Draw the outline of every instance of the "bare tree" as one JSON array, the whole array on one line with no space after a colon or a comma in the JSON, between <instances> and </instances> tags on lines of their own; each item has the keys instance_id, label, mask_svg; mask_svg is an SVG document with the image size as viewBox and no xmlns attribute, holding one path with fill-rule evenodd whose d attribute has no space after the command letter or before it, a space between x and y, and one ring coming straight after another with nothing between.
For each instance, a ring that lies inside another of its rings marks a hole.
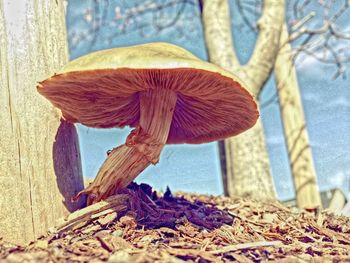
<instances>
[{"instance_id":1,"label":"bare tree","mask_svg":"<svg viewBox=\"0 0 350 263\"><path fill-rule=\"evenodd\" d=\"M258 23L259 34L254 51L249 61L246 65L241 65L236 56L232 42L232 36L230 22L229 4L227 0L202 0L203 6L202 16L205 35L210 61L219 65L238 76L254 96L258 98L263 86L270 74L273 67L278 50L281 26L284 20L284 1L277 1L269 0L265 1L262 15ZM269 163L261 120L260 119L253 128L246 132L236 137L225 140L224 144L226 157L227 191L229 195L249 196L265 200L275 199L276 195L271 176Z\"/></svg>"},{"instance_id":2,"label":"bare tree","mask_svg":"<svg viewBox=\"0 0 350 263\"><path fill-rule=\"evenodd\" d=\"M289 157L297 194L298 205L302 207L311 206L321 206L321 202L317 184L316 175L309 144L305 121L294 64L294 59L302 52L308 55L315 56L320 62L333 64L337 66L337 72L335 76L344 75L345 64L349 58L346 54L340 55L340 50L335 50L336 45L329 45L333 37L337 43L348 38L348 34L341 32L335 23L345 12L349 6L349 2L345 1L338 9L332 12L330 10L331 6L323 1L318 2L325 13L324 22L318 29L314 24L312 29L304 25L315 15L313 11L304 17L299 14L302 10L306 10L311 1L296 1L294 8L298 10L294 12L294 33L290 36L284 23L284 13L273 12L283 18L278 21L265 20L264 29L271 27L282 28L280 43L267 41L259 46L264 31L260 28L262 20L266 14L266 8L272 10L272 1L263 1L264 6L260 20L256 26L250 23L248 18L243 11L243 1L237 1L237 5L243 17L243 21L253 30L257 29L259 33L255 49L251 59L246 66L241 67L232 51L233 47L230 39L231 31L229 27L228 6L226 1L203 1L203 14L208 50L212 61L235 73L245 80L250 75L242 72L249 70L249 64L252 60L255 52L264 53L256 50L273 49L278 51L276 63L262 56L261 61L265 62L264 68L253 67L259 71L266 73L262 75L266 78L271 74L266 70L274 68L276 75L282 118ZM242 139L247 133L236 138L239 142L231 147L226 139L225 145L228 193L233 192L240 195L250 191L255 197L264 198L266 194L257 193L256 185L252 187L252 182L259 182L255 175L256 167L250 173L251 179L240 179L241 170L240 165L246 169L250 167L248 163L242 165L242 161L235 163L235 159L239 159L239 154L232 153L235 149L243 147ZM298 38L302 38L294 51L289 42L298 40ZM254 146L250 146L247 154L243 155L253 158ZM323 59L315 55L315 51L323 49ZM255 81L257 88L261 91L263 82ZM260 178L268 178L270 175L260 173ZM256 16L256 8L251 8L251 12ZM205 14L207 3L209 15ZM257 160L265 159L263 154ZM269 186L267 179L265 179L265 186ZM253 1L252 7L259 5ZM252 92L258 98L259 93ZM257 137L252 137L249 141L253 141ZM260 190L265 189L259 183ZM334 13L330 18L329 13ZM212 20L208 19L212 14ZM256 72L251 76L257 76Z\"/></svg>"},{"instance_id":3,"label":"bare tree","mask_svg":"<svg viewBox=\"0 0 350 263\"><path fill-rule=\"evenodd\" d=\"M287 24L283 25L278 56L274 68L280 108L288 152L296 193L297 203L299 207L307 207L322 206L312 154L308 137L306 121L304 115L297 75L294 65L294 61L298 55L303 54L307 56L311 56L322 63L332 64L336 66L336 72L333 77L334 78L341 76L345 77L346 62L349 62L350 54L346 54L341 50L339 50L339 44L344 47L346 41L350 47L349 35L341 30L337 22L349 8L349 2L345 0L342 4L335 7L331 7L330 2L319 1L319 9L323 10L324 14L322 18L318 17L317 19L322 22L318 28L314 20L315 18L314 5L309 7L311 1L295 1L293 7L290 21L292 33L288 33ZM289 42L298 41L294 50Z\"/></svg>"},{"instance_id":4,"label":"bare tree","mask_svg":"<svg viewBox=\"0 0 350 263\"><path fill-rule=\"evenodd\" d=\"M292 49L288 41L288 34L287 27L284 23L280 41L280 46L279 51L274 68L276 79L276 84L279 98L279 102L287 147L289 159L293 177L296 194L297 204L300 207L322 207L321 201L314 164L307 132L306 125L297 76L292 57Z\"/></svg>"}]
</instances>

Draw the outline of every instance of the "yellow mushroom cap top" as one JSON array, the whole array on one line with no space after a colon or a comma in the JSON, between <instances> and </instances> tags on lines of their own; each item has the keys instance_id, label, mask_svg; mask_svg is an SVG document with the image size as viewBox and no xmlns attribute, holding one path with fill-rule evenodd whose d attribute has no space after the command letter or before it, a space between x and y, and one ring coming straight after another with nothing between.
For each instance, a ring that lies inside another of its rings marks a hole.
<instances>
[{"instance_id":1,"label":"yellow mushroom cap top","mask_svg":"<svg viewBox=\"0 0 350 263\"><path fill-rule=\"evenodd\" d=\"M95 52L71 61L55 75L39 83L38 91L62 111L63 115L68 121L81 123L90 127L104 128L129 126L134 127L138 125L139 117L139 92L151 89L170 89L177 93L178 97L175 109L167 143L200 143L213 141L236 135L248 129L254 125L259 115L253 98L247 90L243 88L243 83L234 75L213 64L201 60L183 48L167 43L150 43L136 46L109 49Z\"/></svg>"}]
</instances>

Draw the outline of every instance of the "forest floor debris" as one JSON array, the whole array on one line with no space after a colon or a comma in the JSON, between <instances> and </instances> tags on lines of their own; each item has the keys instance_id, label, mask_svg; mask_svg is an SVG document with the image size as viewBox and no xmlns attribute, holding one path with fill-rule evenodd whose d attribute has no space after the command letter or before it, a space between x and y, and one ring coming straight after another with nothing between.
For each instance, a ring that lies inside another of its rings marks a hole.
<instances>
[{"instance_id":1,"label":"forest floor debris","mask_svg":"<svg viewBox=\"0 0 350 263\"><path fill-rule=\"evenodd\" d=\"M131 184L128 188L104 201L82 209L59 221L56 227L50 229L48 234L31 243L27 246L18 246L5 243L0 237L0 262L108 262L112 263L133 262L232 262L259 262L263 261L280 262L350 262L350 218L328 214L317 210L301 211L295 208L288 208L277 202L266 203L239 198L217 197L184 193L177 193L174 197L169 189L162 195L153 191L150 186Z\"/></svg>"}]
</instances>

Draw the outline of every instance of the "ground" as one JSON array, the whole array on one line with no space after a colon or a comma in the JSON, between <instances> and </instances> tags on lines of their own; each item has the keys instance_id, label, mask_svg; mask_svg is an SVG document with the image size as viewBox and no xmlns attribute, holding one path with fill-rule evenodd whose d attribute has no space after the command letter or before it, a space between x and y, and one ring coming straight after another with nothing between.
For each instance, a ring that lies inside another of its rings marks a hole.
<instances>
[{"instance_id":1,"label":"ground","mask_svg":"<svg viewBox=\"0 0 350 263\"><path fill-rule=\"evenodd\" d=\"M67 218L62 220L44 236L26 246L18 246L7 243L0 238L0 262L160 262L259 262L263 261L282 262L350 262L350 218L337 216L315 210L303 211L293 208L288 208L277 202L264 203L252 200L181 193L174 195L168 190L163 194L156 193L147 185L133 185L107 200L85 208L72 214Z\"/></svg>"}]
</instances>

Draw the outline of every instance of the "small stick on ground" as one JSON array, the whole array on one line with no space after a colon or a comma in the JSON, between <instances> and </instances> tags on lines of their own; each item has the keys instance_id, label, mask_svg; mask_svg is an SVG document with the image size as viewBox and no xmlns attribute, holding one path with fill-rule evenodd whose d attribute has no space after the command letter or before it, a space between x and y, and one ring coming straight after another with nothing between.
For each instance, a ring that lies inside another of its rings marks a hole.
<instances>
[{"instance_id":1,"label":"small stick on ground","mask_svg":"<svg viewBox=\"0 0 350 263\"><path fill-rule=\"evenodd\" d=\"M281 241L260 241L262 242L257 242L245 243L234 245L225 246L224 248L216 250L208 251L209 253L214 254L218 254L230 252L237 250L252 248L262 247L271 246L275 246L279 247L284 245L283 244Z\"/></svg>"}]
</instances>

